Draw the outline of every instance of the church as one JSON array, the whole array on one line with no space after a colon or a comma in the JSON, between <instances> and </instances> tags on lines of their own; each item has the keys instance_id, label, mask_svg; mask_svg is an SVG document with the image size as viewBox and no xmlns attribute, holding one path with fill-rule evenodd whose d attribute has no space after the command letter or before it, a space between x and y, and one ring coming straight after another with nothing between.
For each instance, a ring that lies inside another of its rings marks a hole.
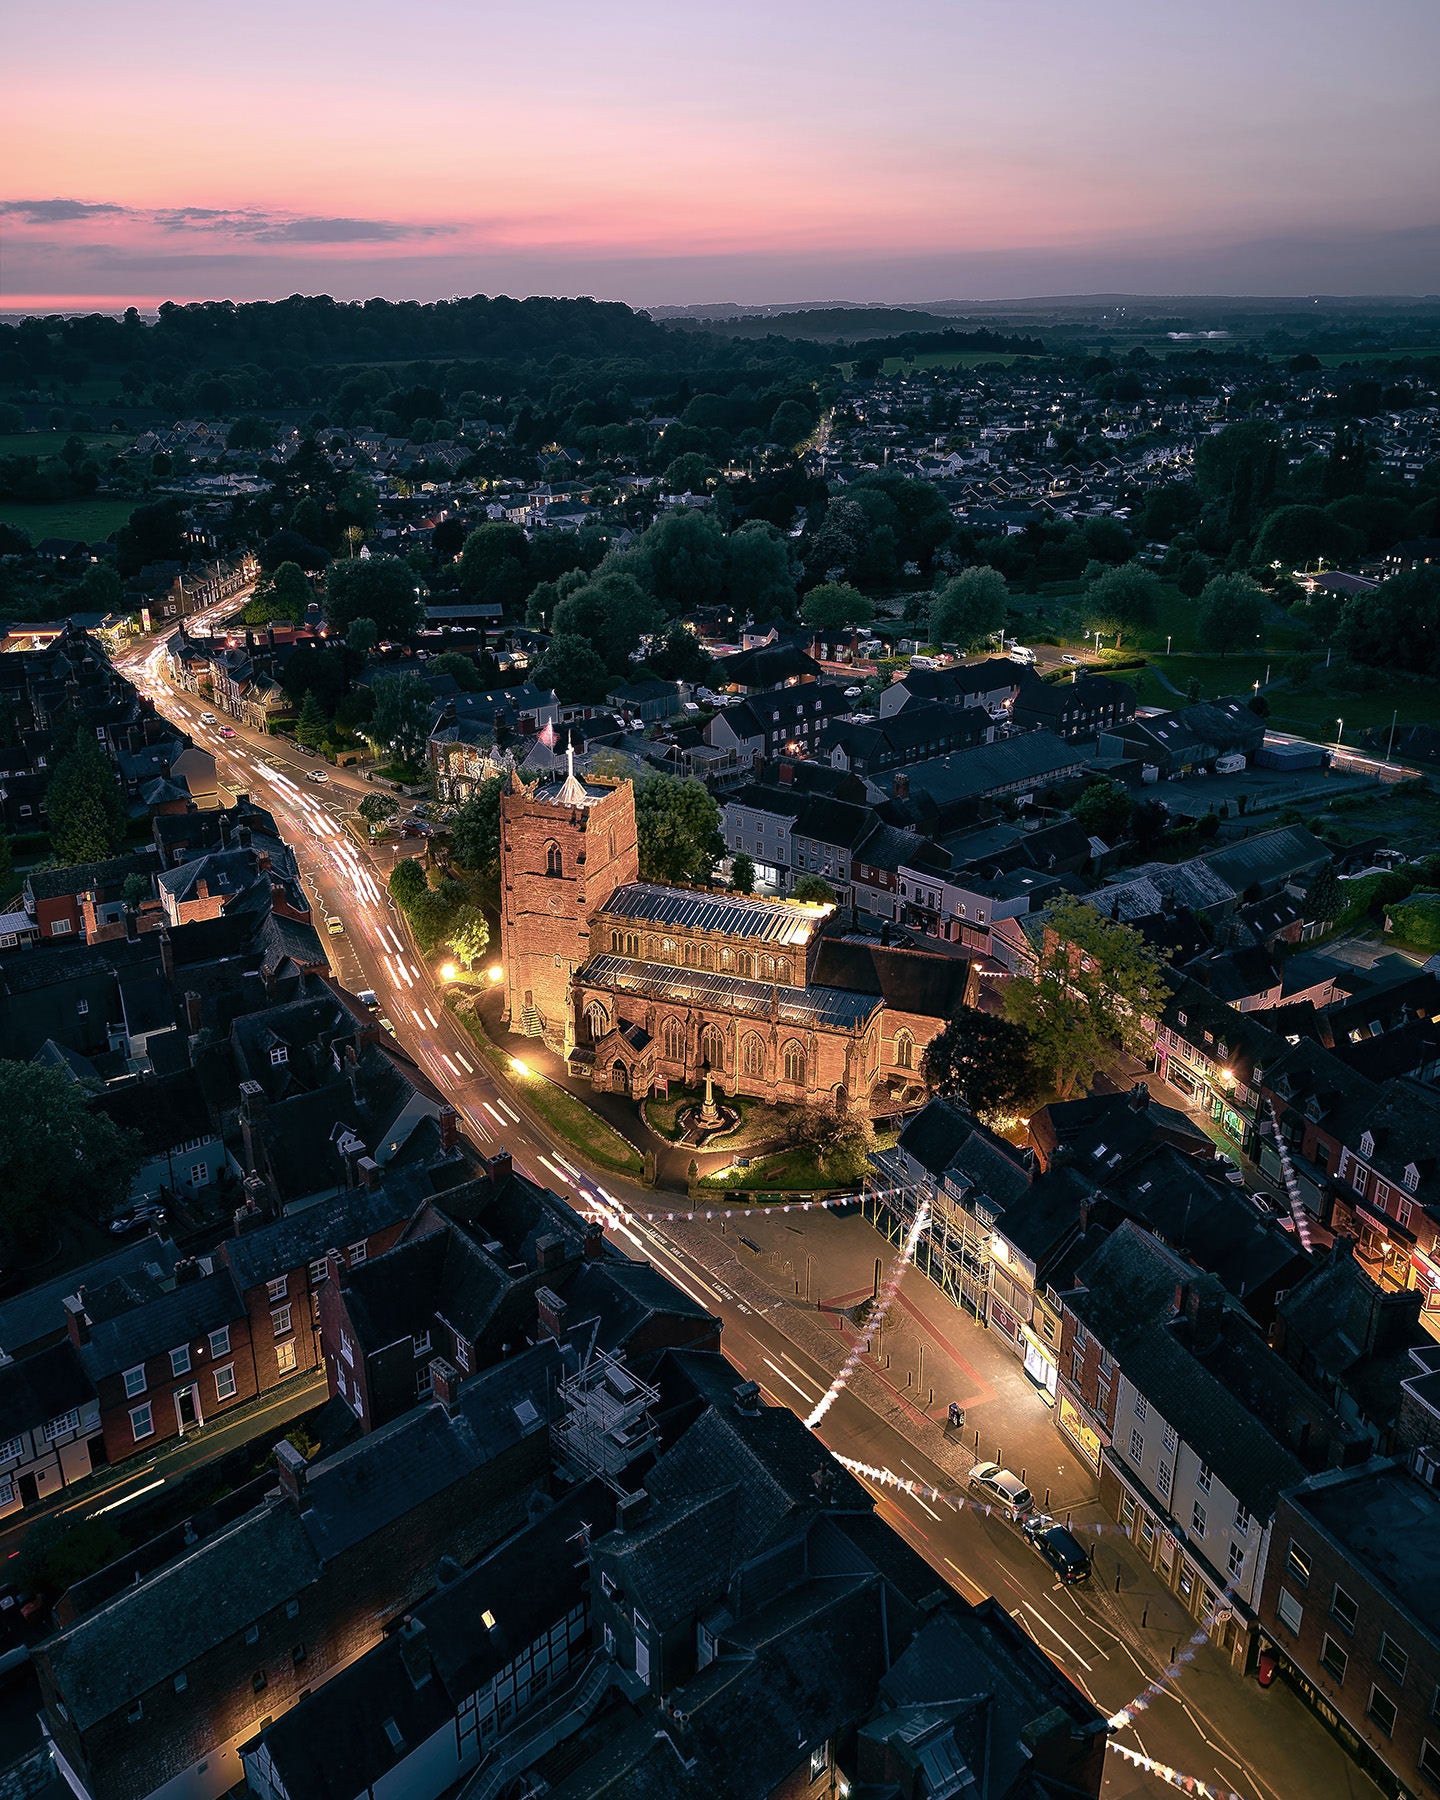
<instances>
[{"instance_id":1,"label":"church","mask_svg":"<svg viewBox=\"0 0 1440 1800\"><path fill-rule=\"evenodd\" d=\"M563 1054L572 1074L637 1098L714 1078L716 1089L777 1104L830 1103L883 1115L917 1104L923 1095L921 1064L925 1047L961 1005L975 1001L975 971L967 959L893 947L841 934L834 907L654 885L640 880L633 786L585 781L570 773L528 789L514 777L499 809L505 1024Z\"/></svg>"}]
</instances>

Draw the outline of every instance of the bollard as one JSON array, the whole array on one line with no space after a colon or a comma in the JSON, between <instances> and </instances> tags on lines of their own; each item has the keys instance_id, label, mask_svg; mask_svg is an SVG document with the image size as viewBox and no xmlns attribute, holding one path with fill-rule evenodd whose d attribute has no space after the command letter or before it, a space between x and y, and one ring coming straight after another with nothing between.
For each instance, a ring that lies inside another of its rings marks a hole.
<instances>
[{"instance_id":1,"label":"bollard","mask_svg":"<svg viewBox=\"0 0 1440 1800\"><path fill-rule=\"evenodd\" d=\"M978 1457L978 1453L980 1441L980 1434L977 1427L975 1434L975 1449Z\"/></svg>"},{"instance_id":2,"label":"bollard","mask_svg":"<svg viewBox=\"0 0 1440 1800\"><path fill-rule=\"evenodd\" d=\"M1048 1486L1045 1490L1044 1510L1048 1511L1051 1503L1051 1490Z\"/></svg>"},{"instance_id":3,"label":"bollard","mask_svg":"<svg viewBox=\"0 0 1440 1800\"><path fill-rule=\"evenodd\" d=\"M1176 1663L1177 1657L1178 1646L1172 1645L1169 1662L1171 1667Z\"/></svg>"},{"instance_id":4,"label":"bollard","mask_svg":"<svg viewBox=\"0 0 1440 1800\"><path fill-rule=\"evenodd\" d=\"M1066 1530L1070 1529L1071 1523L1071 1513L1067 1510L1066 1517Z\"/></svg>"},{"instance_id":5,"label":"bollard","mask_svg":"<svg viewBox=\"0 0 1440 1800\"><path fill-rule=\"evenodd\" d=\"M928 1391L929 1395L928 1404L933 1407L934 1403L934 1390L932 1386Z\"/></svg>"},{"instance_id":6,"label":"bollard","mask_svg":"<svg viewBox=\"0 0 1440 1800\"><path fill-rule=\"evenodd\" d=\"M912 1386L913 1377L912 1372L907 1370L907 1388Z\"/></svg>"},{"instance_id":7,"label":"bollard","mask_svg":"<svg viewBox=\"0 0 1440 1800\"><path fill-rule=\"evenodd\" d=\"M1023 1465L1020 1473L1020 1477L1022 1484L1026 1482L1026 1470Z\"/></svg>"},{"instance_id":8,"label":"bollard","mask_svg":"<svg viewBox=\"0 0 1440 1800\"><path fill-rule=\"evenodd\" d=\"M1121 1590L1121 1570L1117 1567L1115 1582L1115 1592L1118 1594Z\"/></svg>"},{"instance_id":9,"label":"bollard","mask_svg":"<svg viewBox=\"0 0 1440 1800\"><path fill-rule=\"evenodd\" d=\"M1143 1630L1146 1627L1148 1619L1148 1602L1142 1609L1141 1626Z\"/></svg>"}]
</instances>

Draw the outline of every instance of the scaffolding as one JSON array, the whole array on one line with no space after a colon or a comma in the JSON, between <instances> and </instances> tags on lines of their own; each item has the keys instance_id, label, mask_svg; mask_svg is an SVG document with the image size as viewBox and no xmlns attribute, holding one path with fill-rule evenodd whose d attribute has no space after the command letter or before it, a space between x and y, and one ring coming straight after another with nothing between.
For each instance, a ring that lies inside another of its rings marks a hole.
<instances>
[{"instance_id":1,"label":"scaffolding","mask_svg":"<svg viewBox=\"0 0 1440 1800\"><path fill-rule=\"evenodd\" d=\"M923 1201L930 1205L930 1220L916 1251L915 1266L955 1304L982 1322L986 1321L990 1280L992 1228L998 1216L956 1173L947 1173L938 1183L915 1175L904 1156L892 1151L878 1154L862 1198L862 1213L890 1243L903 1244Z\"/></svg>"},{"instance_id":2,"label":"scaffolding","mask_svg":"<svg viewBox=\"0 0 1440 1800\"><path fill-rule=\"evenodd\" d=\"M659 1389L638 1379L617 1357L598 1351L583 1369L558 1384L563 1413L551 1432L557 1459L598 1477L619 1494L623 1489L621 1475L638 1459L655 1448L658 1436L651 1409L659 1403Z\"/></svg>"}]
</instances>

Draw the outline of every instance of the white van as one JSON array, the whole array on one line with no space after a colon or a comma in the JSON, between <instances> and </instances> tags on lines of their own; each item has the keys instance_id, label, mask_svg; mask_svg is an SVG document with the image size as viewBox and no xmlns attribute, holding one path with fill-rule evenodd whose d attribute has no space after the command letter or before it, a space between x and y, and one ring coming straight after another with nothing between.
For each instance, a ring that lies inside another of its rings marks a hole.
<instances>
[{"instance_id":1,"label":"white van","mask_svg":"<svg viewBox=\"0 0 1440 1800\"><path fill-rule=\"evenodd\" d=\"M1223 775L1237 773L1244 770L1247 765L1244 753L1239 751L1232 751L1219 756L1214 765L1214 773Z\"/></svg>"},{"instance_id":2,"label":"white van","mask_svg":"<svg viewBox=\"0 0 1440 1800\"><path fill-rule=\"evenodd\" d=\"M909 666L912 668L932 670L938 666L935 658L924 654L915 654L910 657Z\"/></svg>"},{"instance_id":3,"label":"white van","mask_svg":"<svg viewBox=\"0 0 1440 1800\"><path fill-rule=\"evenodd\" d=\"M1037 660L1033 649L1014 643L1007 652L1009 659L1028 666L1033 666Z\"/></svg>"}]
</instances>

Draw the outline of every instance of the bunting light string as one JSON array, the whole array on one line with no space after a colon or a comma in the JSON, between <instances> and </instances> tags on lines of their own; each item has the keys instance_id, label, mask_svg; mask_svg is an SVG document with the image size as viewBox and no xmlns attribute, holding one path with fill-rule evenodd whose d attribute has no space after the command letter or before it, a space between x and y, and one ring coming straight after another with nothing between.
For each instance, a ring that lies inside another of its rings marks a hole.
<instances>
[{"instance_id":1,"label":"bunting light string","mask_svg":"<svg viewBox=\"0 0 1440 1800\"><path fill-rule=\"evenodd\" d=\"M856 1206L864 1200L886 1200L905 1190L891 1188L883 1190L868 1190L864 1193L819 1197L803 1201L773 1202L762 1205L746 1205L743 1210L723 1205L709 1208L650 1210L629 1207L607 1195L602 1202L582 1190L590 1200L599 1222L632 1220L656 1224L719 1220L729 1222L752 1218Z\"/></svg>"},{"instance_id":2,"label":"bunting light string","mask_svg":"<svg viewBox=\"0 0 1440 1800\"><path fill-rule=\"evenodd\" d=\"M1273 1128L1273 1137L1281 1167L1290 1215L1303 1246L1307 1253L1313 1249L1309 1216L1302 1202L1298 1181L1295 1175L1287 1142L1281 1130L1280 1121L1274 1101L1270 1098L1267 1102Z\"/></svg>"},{"instance_id":3,"label":"bunting light string","mask_svg":"<svg viewBox=\"0 0 1440 1800\"><path fill-rule=\"evenodd\" d=\"M1112 1729L1121 1729L1133 1723L1134 1717L1147 1709L1194 1658L1209 1639L1216 1624L1227 1614L1233 1599L1233 1589L1227 1588L1211 1608L1175 1658L1149 1686L1124 1707L1110 1717L1109 1724Z\"/></svg>"},{"instance_id":4,"label":"bunting light string","mask_svg":"<svg viewBox=\"0 0 1440 1800\"><path fill-rule=\"evenodd\" d=\"M813 1431L848 1384L851 1377L869 1351L888 1310L898 1293L905 1270L913 1259L930 1217L928 1202L922 1202L908 1233L900 1255L893 1261L889 1272L877 1292L876 1299L863 1329L831 1384L804 1423Z\"/></svg>"},{"instance_id":5,"label":"bunting light string","mask_svg":"<svg viewBox=\"0 0 1440 1800\"><path fill-rule=\"evenodd\" d=\"M1121 1756L1138 1768L1156 1776L1167 1784L1201 1800L1244 1800L1235 1790L1209 1783L1198 1777L1185 1774L1126 1745L1110 1740L1107 1746L1109 1750Z\"/></svg>"}]
</instances>

